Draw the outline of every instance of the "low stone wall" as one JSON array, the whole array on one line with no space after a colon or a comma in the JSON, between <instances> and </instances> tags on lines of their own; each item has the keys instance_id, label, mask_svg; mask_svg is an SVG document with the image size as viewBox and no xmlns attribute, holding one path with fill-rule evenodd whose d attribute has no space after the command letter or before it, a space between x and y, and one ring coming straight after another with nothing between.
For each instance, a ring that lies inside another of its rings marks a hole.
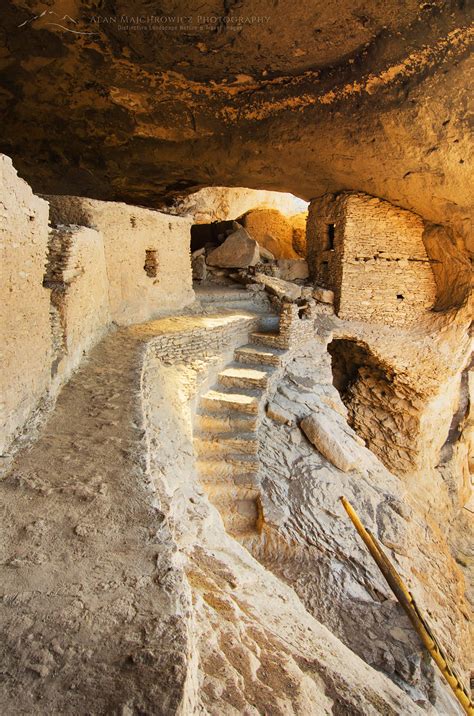
<instances>
[{"instance_id":1,"label":"low stone wall","mask_svg":"<svg viewBox=\"0 0 474 716\"><path fill-rule=\"evenodd\" d=\"M234 348L244 344L248 339L249 332L257 329L260 318L249 314L240 316L236 315L222 316L183 316L171 317L165 321L159 321L164 331L163 335L157 335L153 342L153 349L163 363L175 364L181 362L188 362L217 354L232 354ZM153 321L150 325L150 331L155 327Z\"/></svg>"},{"instance_id":2,"label":"low stone wall","mask_svg":"<svg viewBox=\"0 0 474 716\"><path fill-rule=\"evenodd\" d=\"M48 196L52 224L77 224L98 229L103 233L109 288L110 309L112 320L121 325L143 322L168 312L179 310L193 301L190 249L190 232L192 219L163 214L157 211L119 203L98 201L82 197L66 196Z\"/></svg>"},{"instance_id":3,"label":"low stone wall","mask_svg":"<svg viewBox=\"0 0 474 716\"><path fill-rule=\"evenodd\" d=\"M1 363L0 392L1 396L0 427L0 452L4 452L9 443L32 413L39 401L48 391L50 383L51 348L49 310L50 300L49 291L42 286L48 239L48 206L46 202L34 195L29 186L19 178L8 157L0 155L1 180L0 185L0 228L2 255L1 270Z\"/></svg>"}]
</instances>

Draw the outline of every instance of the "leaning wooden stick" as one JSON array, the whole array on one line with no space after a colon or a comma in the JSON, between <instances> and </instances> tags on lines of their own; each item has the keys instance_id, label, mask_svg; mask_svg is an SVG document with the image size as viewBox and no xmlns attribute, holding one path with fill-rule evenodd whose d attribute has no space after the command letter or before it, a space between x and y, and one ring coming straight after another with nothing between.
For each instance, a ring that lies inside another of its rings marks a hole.
<instances>
[{"instance_id":1,"label":"leaning wooden stick","mask_svg":"<svg viewBox=\"0 0 474 716\"><path fill-rule=\"evenodd\" d=\"M435 662L454 693L459 702L468 716L474 716L474 705L466 688L455 670L451 665L445 652L434 635L425 618L420 611L412 595L391 563L378 542L371 532L364 527L354 509L345 497L340 497L341 501L348 515L391 589L412 623L421 640Z\"/></svg>"}]
</instances>

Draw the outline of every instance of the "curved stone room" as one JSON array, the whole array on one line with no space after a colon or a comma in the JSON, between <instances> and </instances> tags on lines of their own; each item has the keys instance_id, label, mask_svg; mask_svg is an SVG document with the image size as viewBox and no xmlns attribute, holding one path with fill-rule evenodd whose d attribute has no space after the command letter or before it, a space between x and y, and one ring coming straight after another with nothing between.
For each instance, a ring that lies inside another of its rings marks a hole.
<instances>
[{"instance_id":1,"label":"curved stone room","mask_svg":"<svg viewBox=\"0 0 474 716\"><path fill-rule=\"evenodd\" d=\"M464 0L200 0L3 0L0 16L0 240L1 244L0 453L0 714L12 716L473 716L474 513L473 206L472 96L474 7Z\"/></svg>"}]
</instances>

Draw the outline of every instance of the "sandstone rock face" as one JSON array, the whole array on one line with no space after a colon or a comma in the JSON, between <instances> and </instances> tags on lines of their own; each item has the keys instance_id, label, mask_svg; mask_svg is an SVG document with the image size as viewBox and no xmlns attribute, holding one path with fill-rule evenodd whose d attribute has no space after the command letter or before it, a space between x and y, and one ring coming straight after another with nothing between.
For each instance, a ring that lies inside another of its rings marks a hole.
<instances>
[{"instance_id":1,"label":"sandstone rock face","mask_svg":"<svg viewBox=\"0 0 474 716\"><path fill-rule=\"evenodd\" d=\"M259 458L262 462L262 489L265 520L264 540L253 548L254 554L269 568L292 583L308 609L332 629L354 650L397 680L399 675L413 696L434 688L437 713L460 713L457 707L443 691L435 673L426 674L416 638L388 592L387 587L351 526L341 516L339 498L343 493L353 503L367 526L372 529L409 584L418 601L446 642L457 645L457 664L467 664L462 644L456 639L450 619L454 616L459 628L465 629L464 615L463 580L435 520L429 517L432 510L441 510L445 524L458 521L459 505L450 510L438 476L432 469L423 495L419 495L419 479L407 484L391 475L359 440L346 421L340 400L330 381L330 364L325 346L326 338L295 347L287 358L286 369L271 391L271 404L276 417L267 412L261 429ZM314 427L315 421L317 428L307 432L324 438L323 450L317 452L309 442L295 440L294 423ZM354 468L350 473L335 467L331 438L337 439L337 448L344 446L344 461L340 466ZM459 539L459 555L466 553L466 543ZM285 421L278 419L280 409L293 419ZM375 593L368 586L368 572L374 579ZM321 327L330 323L325 313L321 313ZM415 561L420 570L415 579L411 570ZM429 500L435 500L438 508L428 505ZM445 608L448 601L450 605L450 618ZM332 601L337 592L338 606ZM352 556L347 562L342 554ZM433 492L438 491L439 503Z\"/></svg>"},{"instance_id":2,"label":"sandstone rock face","mask_svg":"<svg viewBox=\"0 0 474 716\"><path fill-rule=\"evenodd\" d=\"M293 227L293 236L292 240L293 248L298 255L303 258L306 258L306 227L308 215L307 212L303 212L292 216L288 218Z\"/></svg>"},{"instance_id":3,"label":"sandstone rock face","mask_svg":"<svg viewBox=\"0 0 474 716\"><path fill-rule=\"evenodd\" d=\"M79 194L157 207L160 201L207 186L239 186L289 191L308 200L325 193L356 189L391 200L433 222L450 225L469 238L470 197L467 178L470 135L465 120L463 89L468 72L469 10L465 3L452 6L439 0L423 5L411 1L401 14L395 0L380 5L371 2L363 19L349 0L340 2L336 18L330 6L318 3L318 38L313 33L314 9L282 0L278 13L266 21L246 24L236 39L232 28L239 16L232 11L224 33L209 33L197 43L192 29L168 32L136 32L108 19L107 11L94 20L84 8L69 9L76 32L97 32L76 37L28 11L19 0L10 0L3 19L5 39L14 36L14 42L4 41L8 92L4 95L5 119L1 149L13 156L21 173L38 192ZM173 16L185 16L189 9L183 0L175 0ZM68 57L59 68L50 58ZM83 44L97 39L93 52ZM37 118L39 127L34 135L30 126ZM125 7L114 4L117 18ZM182 43L176 43L177 32L184 32ZM51 162L51 146L56 148L55 161ZM218 5L208 11L219 17Z\"/></svg>"},{"instance_id":4,"label":"sandstone rock face","mask_svg":"<svg viewBox=\"0 0 474 716\"><path fill-rule=\"evenodd\" d=\"M279 212L289 219L298 230L303 229L304 237L300 239L301 245L305 242L305 229L307 213L307 203L289 193L251 189L243 187L212 186L203 188L186 196L180 196L169 210L173 214L191 216L194 223L201 224L232 220L256 209L273 209Z\"/></svg>"},{"instance_id":5,"label":"sandstone rock face","mask_svg":"<svg viewBox=\"0 0 474 716\"><path fill-rule=\"evenodd\" d=\"M337 425L330 422L325 416L314 413L301 420L300 426L308 439L322 455L336 467L345 472L348 472L357 468L360 464L354 452L354 445L352 440L351 443L343 432L337 429Z\"/></svg>"},{"instance_id":6,"label":"sandstone rock face","mask_svg":"<svg viewBox=\"0 0 474 716\"><path fill-rule=\"evenodd\" d=\"M460 307L466 303L469 299L472 281L472 269L467 255L462 245L457 245L452 232L441 225L426 224L423 234L423 241L430 260L437 288L437 297L434 309L440 311L444 311Z\"/></svg>"},{"instance_id":7,"label":"sandstone rock face","mask_svg":"<svg viewBox=\"0 0 474 716\"><path fill-rule=\"evenodd\" d=\"M258 261L260 256L258 242L252 239L245 229L241 228L228 236L222 245L210 252L206 259L207 265L225 268L245 268L255 265Z\"/></svg>"},{"instance_id":8,"label":"sandstone rock face","mask_svg":"<svg viewBox=\"0 0 474 716\"><path fill-rule=\"evenodd\" d=\"M258 209L247 213L243 219L244 225L249 234L262 246L268 250L278 259L297 259L298 255L293 247L293 227L289 218L286 217L277 210L263 209Z\"/></svg>"},{"instance_id":9,"label":"sandstone rock face","mask_svg":"<svg viewBox=\"0 0 474 716\"><path fill-rule=\"evenodd\" d=\"M259 250L260 258L271 261L275 260L275 256L267 249L261 246L259 246Z\"/></svg>"}]
</instances>

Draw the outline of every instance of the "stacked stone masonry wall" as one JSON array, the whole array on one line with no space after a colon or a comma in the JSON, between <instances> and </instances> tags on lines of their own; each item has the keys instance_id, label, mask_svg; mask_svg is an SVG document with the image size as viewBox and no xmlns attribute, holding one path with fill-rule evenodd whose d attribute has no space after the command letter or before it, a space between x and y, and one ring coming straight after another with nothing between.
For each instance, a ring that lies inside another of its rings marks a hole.
<instances>
[{"instance_id":1,"label":"stacked stone masonry wall","mask_svg":"<svg viewBox=\"0 0 474 716\"><path fill-rule=\"evenodd\" d=\"M161 361L166 364L187 363L193 360L222 353L232 353L233 349L245 343L250 332L258 327L259 318L254 316L238 317L229 315L226 321L226 316L204 316L200 317L192 316L185 316L171 317L161 324L167 329L165 334L155 337L153 343L153 349Z\"/></svg>"},{"instance_id":2,"label":"stacked stone masonry wall","mask_svg":"<svg viewBox=\"0 0 474 716\"><path fill-rule=\"evenodd\" d=\"M423 242L424 223L419 216L368 195L346 193L336 196L327 196L312 203L308 225L309 261L313 278L322 285L334 290L337 314L344 319L382 322L388 325L404 325L416 322L434 306L436 299L436 286L432 269ZM334 236L329 237L330 225Z\"/></svg>"}]
</instances>

